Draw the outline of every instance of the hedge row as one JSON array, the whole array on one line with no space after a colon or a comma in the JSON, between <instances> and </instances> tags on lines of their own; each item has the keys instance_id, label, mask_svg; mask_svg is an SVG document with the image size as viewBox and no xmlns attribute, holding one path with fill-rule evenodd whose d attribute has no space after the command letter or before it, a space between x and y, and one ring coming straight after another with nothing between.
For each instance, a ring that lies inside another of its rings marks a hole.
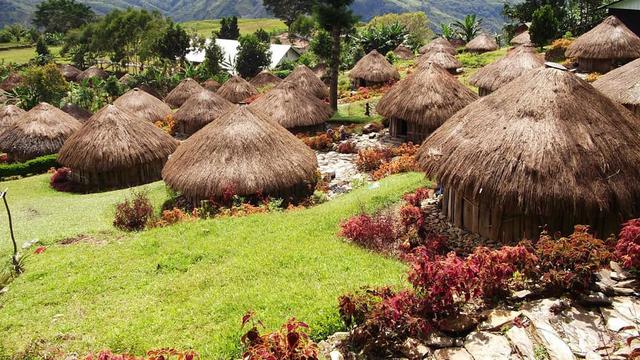
<instances>
[{"instance_id":1,"label":"hedge row","mask_svg":"<svg viewBox=\"0 0 640 360\"><path fill-rule=\"evenodd\" d=\"M53 154L40 157L21 163L6 164L0 165L0 179L15 176L22 176L46 173L51 167L59 167L57 160L57 154Z\"/></svg>"}]
</instances>

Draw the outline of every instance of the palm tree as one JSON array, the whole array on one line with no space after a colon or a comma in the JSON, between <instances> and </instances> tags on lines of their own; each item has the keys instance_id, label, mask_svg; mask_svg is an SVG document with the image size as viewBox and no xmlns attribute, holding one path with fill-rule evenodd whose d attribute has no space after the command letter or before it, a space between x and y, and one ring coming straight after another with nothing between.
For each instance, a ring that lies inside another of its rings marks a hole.
<instances>
[{"instance_id":1,"label":"palm tree","mask_svg":"<svg viewBox=\"0 0 640 360\"><path fill-rule=\"evenodd\" d=\"M482 19L477 17L474 13L471 15L467 15L461 23L461 21L457 21L453 23L453 27L455 27L461 35L462 39L468 42L470 41L478 35L481 29Z\"/></svg>"},{"instance_id":2,"label":"palm tree","mask_svg":"<svg viewBox=\"0 0 640 360\"><path fill-rule=\"evenodd\" d=\"M455 36L455 32L453 28L452 24L442 23L441 26L441 32L443 37L448 40L452 40Z\"/></svg>"}]
</instances>

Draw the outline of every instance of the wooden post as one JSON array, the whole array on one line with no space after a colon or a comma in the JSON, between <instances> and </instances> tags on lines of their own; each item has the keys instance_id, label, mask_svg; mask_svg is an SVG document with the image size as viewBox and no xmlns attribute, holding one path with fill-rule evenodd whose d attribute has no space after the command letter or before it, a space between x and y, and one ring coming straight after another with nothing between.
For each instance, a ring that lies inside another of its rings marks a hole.
<instances>
[{"instance_id":1,"label":"wooden post","mask_svg":"<svg viewBox=\"0 0 640 360\"><path fill-rule=\"evenodd\" d=\"M18 256L18 251L13 229L11 213L8 204L6 196L9 189L5 189L4 191L0 193L0 198L2 198L7 212L10 232L11 239L13 244L13 254L12 261L14 268L15 274L21 274L23 270L19 263Z\"/></svg>"}]
</instances>

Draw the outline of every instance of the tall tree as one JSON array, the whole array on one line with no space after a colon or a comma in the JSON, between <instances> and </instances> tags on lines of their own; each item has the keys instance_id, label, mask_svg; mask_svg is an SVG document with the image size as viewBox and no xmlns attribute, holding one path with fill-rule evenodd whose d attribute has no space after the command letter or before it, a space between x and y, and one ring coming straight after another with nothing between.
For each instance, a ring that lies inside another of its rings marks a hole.
<instances>
[{"instance_id":1,"label":"tall tree","mask_svg":"<svg viewBox=\"0 0 640 360\"><path fill-rule=\"evenodd\" d=\"M221 48L216 43L215 33L214 33L209 43L204 46L205 58L203 65L207 72L209 77L217 75L223 71L224 54Z\"/></svg>"},{"instance_id":2,"label":"tall tree","mask_svg":"<svg viewBox=\"0 0 640 360\"><path fill-rule=\"evenodd\" d=\"M236 58L236 70L243 78L249 78L258 74L263 69L269 66L271 62L271 54L269 44L262 42L254 35L247 35L239 38L240 44L238 48L238 52Z\"/></svg>"},{"instance_id":3,"label":"tall tree","mask_svg":"<svg viewBox=\"0 0 640 360\"><path fill-rule=\"evenodd\" d=\"M179 25L169 21L169 25L166 27L157 41L155 50L160 58L173 62L178 59L182 62L187 53L190 46L190 35Z\"/></svg>"},{"instance_id":4,"label":"tall tree","mask_svg":"<svg viewBox=\"0 0 640 360\"><path fill-rule=\"evenodd\" d=\"M300 15L304 15L310 13L314 4L314 0L263 0L264 7L272 14L283 21L291 31L291 27L294 22Z\"/></svg>"},{"instance_id":5,"label":"tall tree","mask_svg":"<svg viewBox=\"0 0 640 360\"><path fill-rule=\"evenodd\" d=\"M96 15L89 6L79 3L74 0L46 0L37 5L32 22L36 26L46 33L65 33L71 29L78 28L94 20Z\"/></svg>"},{"instance_id":6,"label":"tall tree","mask_svg":"<svg viewBox=\"0 0 640 360\"><path fill-rule=\"evenodd\" d=\"M468 42L475 38L479 33L481 29L482 19L478 19L476 15L472 14L473 15L468 15L461 21L456 21L452 24L458 31L464 41Z\"/></svg>"},{"instance_id":7,"label":"tall tree","mask_svg":"<svg viewBox=\"0 0 640 360\"><path fill-rule=\"evenodd\" d=\"M235 40L239 38L240 34L237 16L227 18L223 17L221 21L221 25L220 29L217 34L217 37L221 39L228 39Z\"/></svg>"},{"instance_id":8,"label":"tall tree","mask_svg":"<svg viewBox=\"0 0 640 360\"><path fill-rule=\"evenodd\" d=\"M22 38L27 36L28 34L28 30L21 24L11 24L13 25L6 26L5 29L15 40L17 42L21 42Z\"/></svg>"},{"instance_id":9,"label":"tall tree","mask_svg":"<svg viewBox=\"0 0 640 360\"><path fill-rule=\"evenodd\" d=\"M541 49L558 35L559 22L555 14L553 6L545 5L534 11L531 25L529 29L532 42L540 47Z\"/></svg>"},{"instance_id":10,"label":"tall tree","mask_svg":"<svg viewBox=\"0 0 640 360\"><path fill-rule=\"evenodd\" d=\"M354 0L317 0L313 10L315 16L318 23L319 27L331 34L332 42L330 65L331 69L330 74L330 103L333 109L337 111L338 93L338 79L340 63L341 48L342 36L351 31L359 19L353 13L350 7Z\"/></svg>"}]
</instances>

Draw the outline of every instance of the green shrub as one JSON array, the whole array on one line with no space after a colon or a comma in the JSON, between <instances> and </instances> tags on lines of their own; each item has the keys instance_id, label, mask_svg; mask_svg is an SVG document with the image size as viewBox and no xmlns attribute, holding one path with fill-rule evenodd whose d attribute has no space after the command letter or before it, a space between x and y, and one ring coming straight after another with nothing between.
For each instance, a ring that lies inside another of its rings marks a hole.
<instances>
[{"instance_id":1,"label":"green shrub","mask_svg":"<svg viewBox=\"0 0 640 360\"><path fill-rule=\"evenodd\" d=\"M59 166L57 162L57 154L56 154L39 157L22 163L17 163L0 165L0 179L16 176L24 176L32 174L39 174L46 173L50 168Z\"/></svg>"}]
</instances>

